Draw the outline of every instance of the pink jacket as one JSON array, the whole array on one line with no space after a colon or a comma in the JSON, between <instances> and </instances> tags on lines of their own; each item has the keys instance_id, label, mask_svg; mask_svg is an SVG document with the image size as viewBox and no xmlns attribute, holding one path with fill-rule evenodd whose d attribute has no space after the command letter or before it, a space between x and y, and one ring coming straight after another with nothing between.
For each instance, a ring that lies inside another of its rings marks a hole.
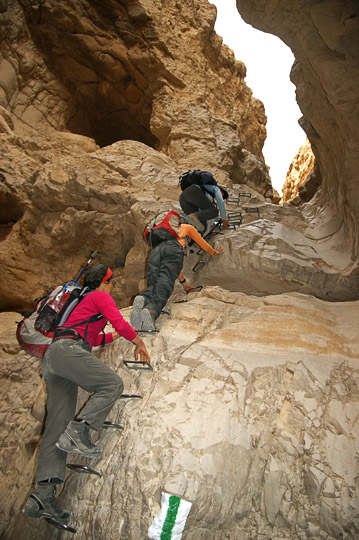
<instances>
[{"instance_id":1,"label":"pink jacket","mask_svg":"<svg viewBox=\"0 0 359 540\"><path fill-rule=\"evenodd\" d=\"M107 321L111 323L114 329L127 340L132 341L137 335L135 331L132 327L122 316L110 294L104 291L93 291L84 297L76 308L72 312L64 325L66 327L73 326L80 322L87 320L92 316L101 313L104 318L89 324L88 329L87 340L92 347L101 345L103 337L102 330L106 325ZM83 338L84 337L86 324L77 327L75 328ZM112 333L105 333L105 343L113 342Z\"/></svg>"}]
</instances>

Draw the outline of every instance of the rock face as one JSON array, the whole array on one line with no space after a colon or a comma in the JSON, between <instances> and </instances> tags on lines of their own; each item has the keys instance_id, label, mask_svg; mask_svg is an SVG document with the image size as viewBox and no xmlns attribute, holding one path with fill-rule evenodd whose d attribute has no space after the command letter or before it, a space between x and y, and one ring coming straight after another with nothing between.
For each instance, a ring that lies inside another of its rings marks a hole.
<instances>
[{"instance_id":1,"label":"rock face","mask_svg":"<svg viewBox=\"0 0 359 540\"><path fill-rule=\"evenodd\" d=\"M5 34L0 67L0 103L14 114L23 127L28 126L43 130L51 128L62 131L66 129L92 138L102 147L123 139L134 139L168 154L181 168L209 168L224 178L235 173L243 159L242 148L262 159L262 148L266 134L265 126L266 120L262 103L255 99L244 81L246 70L242 62L236 61L232 52L213 31L216 15L216 8L205 0L196 0L195 5L166 0L165 17L161 1L132 1L102 3L47 0L38 4L25 0L10 3L1 16L0 25L12 30ZM263 194L271 197L271 187L263 184Z\"/></svg>"},{"instance_id":2,"label":"rock face","mask_svg":"<svg viewBox=\"0 0 359 540\"><path fill-rule=\"evenodd\" d=\"M102 473L102 478L69 472L60 499L62 504L73 511L72 523L79 529L75 538L101 537L137 540L147 538L148 527L159 509L160 491L173 493L192 503L183 538L194 540L201 538L246 540L262 536L269 538L340 538L345 530L346 538L357 538L358 529L354 519L358 506L355 457L359 450L358 416L359 412L359 372L356 360L359 342L354 322L358 317L358 302L330 303L297 293L258 297L227 291L218 287L207 287L189 299L177 287L169 305L171 316L164 314L158 319L159 335L144 338L153 356L154 372L136 372L125 369L121 362L133 354L133 346L121 341L107 347L101 357L125 379L125 393L141 395L143 399L119 400L109 418L124 425L124 431L106 430L101 433L103 458L92 466ZM6 424L12 427L13 479L19 482L18 467L28 482L33 468L32 443L42 424L31 415L28 404L38 396L41 386L36 365L13 345L1 354L2 360L19 366L18 386L31 368L32 376L24 402L17 405L18 413L15 418L6 391L1 398ZM47 524L15 516L26 498L26 487L19 498L15 484L7 495L7 505L14 508L4 536L11 539L48 538L54 532ZM125 309L122 314L128 319L131 310ZM81 463L81 459L69 458L69 462Z\"/></svg>"},{"instance_id":3,"label":"rock face","mask_svg":"<svg viewBox=\"0 0 359 540\"><path fill-rule=\"evenodd\" d=\"M320 2L303 0L274 0L270 2L263 0L237 0L238 10L245 21L259 29L277 35L291 48L296 59L292 69L291 78L296 87L297 100L303 114L301 124L309 139L316 161L321 179L320 197L315 200L315 204L327 209L320 218L321 224L318 230L318 239L338 237L337 245L342 247L343 253L352 250L353 261L357 258L358 234L359 193L357 187L358 155L355 149L359 141L358 95L359 65L358 41L359 29L359 9L358 2L351 0L325 0Z\"/></svg>"},{"instance_id":4,"label":"rock face","mask_svg":"<svg viewBox=\"0 0 359 540\"><path fill-rule=\"evenodd\" d=\"M153 361L153 372L131 372L122 363L133 355L133 346L122 339L96 353L124 378L126 394L138 394L144 399L118 400L109 419L123 424L124 430L100 433L103 457L93 466L102 473L102 478L69 472L60 494L60 503L72 511L71 522L77 529L76 538L143 540L154 517L159 515L161 491L192 503L182 540L251 540L255 538L299 540L355 540L359 535L357 516L359 499L355 465L358 452L359 381L357 324L359 305L357 238L358 198L353 184L358 136L357 101L354 92L357 63L356 3L346 2L237 1L240 11L252 24L277 34L294 49L297 61L292 71L316 163L306 204L271 204L272 190L261 152L265 134L265 111L244 83L245 68L213 32L216 9L204 0L189 2L149 0L99 2L0 0L0 26L3 34L0 57L0 272L0 416L2 428L0 438L0 536L6 540L62 538L66 535L42 521L27 519L20 513L31 489L45 412L45 394L38 361L21 351L15 337L16 321L47 289L75 278L91 252L97 251L96 261L111 266L117 281L113 297L129 321L132 298L143 289L147 249L141 233L157 210L179 204L178 176L185 168L210 168L229 191L228 213L241 213L241 225L212 236L209 242L223 246L224 254L211 259L191 246L183 270L190 284L205 286L200 293L186 295L178 282L167 308L157 321L159 333L144 337ZM89 397L81 391L78 407Z\"/></svg>"},{"instance_id":5,"label":"rock face","mask_svg":"<svg viewBox=\"0 0 359 540\"><path fill-rule=\"evenodd\" d=\"M287 202L291 201L297 197L297 195L302 194L298 198L300 202L303 192L307 192L305 185L314 168L314 158L308 138L303 145L299 149L290 166L286 176L286 180L283 186L282 202Z\"/></svg>"},{"instance_id":6,"label":"rock face","mask_svg":"<svg viewBox=\"0 0 359 540\"><path fill-rule=\"evenodd\" d=\"M8 286L0 291L1 309L6 310L29 310L36 298L40 297L55 284L74 280L91 252L98 251L98 258L113 268L117 279L115 298L121 306L129 305L131 298L139 292L144 275L144 260L148 252L141 233L154 214L164 206L170 208L179 197L178 176L180 171L171 159L143 144L132 141L122 141L98 150L92 141L79 136L73 137L54 132L51 137L28 140L23 145L32 149L31 155L20 150L18 144L7 137L6 155L11 165L3 176L7 204L4 208L7 221L0 258L3 277ZM222 243L228 255L221 265L221 286L256 294L269 294L295 290L331 300L352 300L359 298L359 289L356 274L345 273L351 264L350 254L345 258L342 253L337 253L335 240L323 244L315 238L318 216L310 214L312 207L291 212L266 202L258 193L241 184L232 188L228 212L242 210L243 224L238 230L226 233ZM212 277L205 275L207 282L217 284L216 270ZM187 263L188 269L198 261L196 253ZM244 188L251 197L240 198ZM83 147L96 150L89 153ZM251 209L258 213L246 213Z\"/></svg>"}]
</instances>

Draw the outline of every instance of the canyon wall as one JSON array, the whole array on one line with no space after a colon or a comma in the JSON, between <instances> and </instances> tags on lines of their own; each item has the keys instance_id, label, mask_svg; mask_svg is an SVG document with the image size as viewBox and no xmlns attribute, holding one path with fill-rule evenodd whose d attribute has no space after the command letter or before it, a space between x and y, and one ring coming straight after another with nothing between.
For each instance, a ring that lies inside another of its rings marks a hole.
<instances>
[{"instance_id":1,"label":"canyon wall","mask_svg":"<svg viewBox=\"0 0 359 540\"><path fill-rule=\"evenodd\" d=\"M294 201L299 204L305 199L304 194L305 192L307 201L315 194L320 185L315 185L315 190L309 194L308 192L308 188L310 184L309 175L313 176L315 159L308 140L300 147L291 164L288 170L283 188L282 202Z\"/></svg>"},{"instance_id":2,"label":"canyon wall","mask_svg":"<svg viewBox=\"0 0 359 540\"><path fill-rule=\"evenodd\" d=\"M101 147L123 139L134 139L168 154L182 168L207 168L225 172L235 177L241 172L242 148L260 157L266 134L265 126L266 120L262 103L255 99L244 81L246 70L243 63L235 59L232 51L222 44L222 39L213 32L217 9L205 0L183 5L175 1L112 1L103 3L46 0L39 3L23 0L10 3L2 15L2 27L12 29L4 34L1 69L2 105L12 112L21 124L43 130L50 127L60 130L66 129L93 138Z\"/></svg>"},{"instance_id":3,"label":"canyon wall","mask_svg":"<svg viewBox=\"0 0 359 540\"><path fill-rule=\"evenodd\" d=\"M63 1L0 0L0 269L0 419L0 536L7 540L68 538L70 534L55 529L42 520L25 518L20 511L31 490L45 412L45 392L39 362L21 350L15 338L16 322L48 288L75 278L91 252L97 251L96 260L112 267L116 280L114 297L125 318L129 321L133 296L143 289L148 251L142 236L144 227L159 209L179 205L178 174L191 167L209 168L230 193L226 211L241 214L241 223L212 237L210 243L223 246L224 254L211 259L193 246L185 257L184 272L190 284L203 286L202 292L186 295L178 283L154 334L144 336L154 366L151 372L128 371L122 361L133 357L133 347L123 339L96 353L124 378L126 393L141 397L119 400L108 419L123 424L123 430L102 430L99 437L104 457L93 465L103 476L82 475L70 470L59 494L61 504L71 510L71 523L77 530L75 538L143 540L161 505L161 491L192 503L182 540L251 540L255 538L298 540L354 540L359 536L356 462L359 451L358 416L359 345L357 329L359 292L357 247L358 193L355 187L358 134L357 109L357 3L349 1L237 1L238 9L249 23L280 36L292 49L297 59L292 71L306 131L315 156L315 193L297 203L273 204L270 179L262 155L266 121L264 108L245 84L245 67L214 32L215 8L205 0ZM89 396L80 391L79 407Z\"/></svg>"},{"instance_id":4,"label":"canyon wall","mask_svg":"<svg viewBox=\"0 0 359 540\"><path fill-rule=\"evenodd\" d=\"M109 420L122 425L124 430L103 429L99 435L104 456L95 462L74 456L68 456L68 463L87 465L101 473L102 477L77 473L70 468L63 488L58 491L60 504L72 512L71 525L77 529L74 539L97 538L143 540L160 507L161 491L172 494L192 503L182 540L249 540L254 538L316 540L357 539L359 530L356 518L359 503L355 464L359 449L359 377L357 328L351 323L359 317L359 302L333 303L294 293L258 297L207 285L200 293L187 297L178 284L171 300L157 322L158 334L143 336L152 355L153 371L129 371L122 362L133 357L133 346L122 340L106 347L101 356L124 380L126 393L141 397L119 400L109 415ZM14 335L14 316L0 315L1 327L6 329L0 356L3 370L7 370L8 384L3 386L0 398L3 428L1 472L6 488L0 500L3 511L0 520L3 538L14 540L69 538L69 533L58 531L43 521L22 517L21 509L30 490L44 411L44 389L40 378L38 361L19 351ZM130 307L121 311L129 321Z\"/></svg>"},{"instance_id":5,"label":"canyon wall","mask_svg":"<svg viewBox=\"0 0 359 540\"><path fill-rule=\"evenodd\" d=\"M357 146L359 137L358 105L359 55L359 5L355 0L325 0L321 1L293 0L237 0L237 8L244 20L260 30L277 35L290 47L296 59L291 72L291 80L295 84L297 101L303 115L300 122L309 139L316 161L321 179L321 187L313 206L325 207L326 211L321 213L313 211L319 221L315 237L322 242L327 238L336 239L337 249L346 252L351 251L352 255L347 271L357 270L358 244L358 228L359 192L357 188L358 158Z\"/></svg>"}]
</instances>

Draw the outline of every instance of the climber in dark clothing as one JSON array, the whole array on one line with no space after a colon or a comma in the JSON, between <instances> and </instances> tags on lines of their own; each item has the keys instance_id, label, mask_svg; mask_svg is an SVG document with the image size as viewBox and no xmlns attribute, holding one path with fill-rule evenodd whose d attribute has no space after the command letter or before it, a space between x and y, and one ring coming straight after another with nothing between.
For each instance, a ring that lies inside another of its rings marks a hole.
<instances>
[{"instance_id":1,"label":"climber in dark clothing","mask_svg":"<svg viewBox=\"0 0 359 540\"><path fill-rule=\"evenodd\" d=\"M207 222L217 217L219 212L223 228L230 228L223 199L228 197L228 194L224 188L218 186L211 173L201 171L197 171L189 171L195 180L192 184L188 185L183 177L188 174L186 173L180 177L180 186L182 190L179 201L184 214L188 216L190 222L202 235L206 232L207 226Z\"/></svg>"},{"instance_id":2,"label":"climber in dark clothing","mask_svg":"<svg viewBox=\"0 0 359 540\"><path fill-rule=\"evenodd\" d=\"M184 256L184 252L182 247L176 239L164 241L153 248L150 253L147 263L147 289L141 294L145 299L145 304L150 305L154 312L155 319L159 317L162 309L166 304L173 290L176 279L180 275L183 264Z\"/></svg>"},{"instance_id":3,"label":"climber in dark clothing","mask_svg":"<svg viewBox=\"0 0 359 540\"><path fill-rule=\"evenodd\" d=\"M206 222L217 217L219 212L213 203L201 188L200 186L193 184L185 189L181 194L179 201L182 209L185 214L194 218L193 213L204 228ZM192 224L201 232L203 231L198 227L196 221Z\"/></svg>"}]
</instances>

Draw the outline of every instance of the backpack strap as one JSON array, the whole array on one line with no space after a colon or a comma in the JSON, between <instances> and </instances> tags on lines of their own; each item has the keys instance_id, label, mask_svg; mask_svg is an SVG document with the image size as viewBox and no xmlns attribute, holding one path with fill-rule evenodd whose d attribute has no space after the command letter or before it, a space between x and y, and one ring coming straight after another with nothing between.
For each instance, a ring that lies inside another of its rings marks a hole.
<instances>
[{"instance_id":1,"label":"backpack strap","mask_svg":"<svg viewBox=\"0 0 359 540\"><path fill-rule=\"evenodd\" d=\"M65 338L73 339L78 340L82 339L86 345L89 345L87 341L88 329L89 324L95 322L105 317L100 313L92 316L88 319L67 327L63 326L59 326L55 328L54 334L53 341L57 341L58 339ZM86 327L84 337L82 337L76 328L86 324ZM104 345L104 337L102 342Z\"/></svg>"}]
</instances>

